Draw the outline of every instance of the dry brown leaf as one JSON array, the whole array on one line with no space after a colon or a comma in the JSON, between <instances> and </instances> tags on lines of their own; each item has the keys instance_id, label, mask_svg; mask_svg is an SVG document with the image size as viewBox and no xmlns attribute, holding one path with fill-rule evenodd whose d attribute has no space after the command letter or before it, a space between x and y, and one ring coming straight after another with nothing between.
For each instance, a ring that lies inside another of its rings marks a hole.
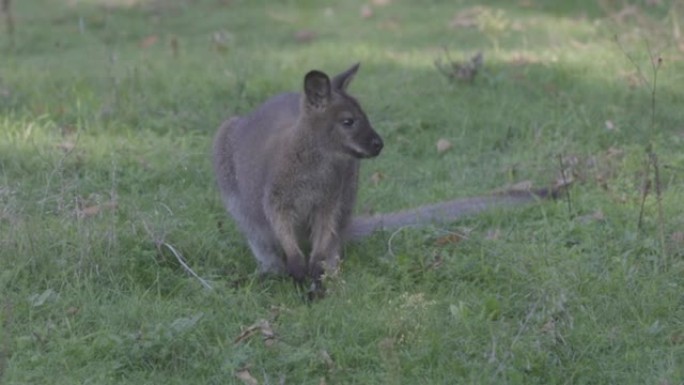
<instances>
[{"instance_id":1,"label":"dry brown leaf","mask_svg":"<svg viewBox=\"0 0 684 385\"><path fill-rule=\"evenodd\" d=\"M437 246L443 246L456 244L464 240L464 239L463 235L456 233L452 233L447 235L439 237L435 239L434 244Z\"/></svg>"},{"instance_id":2,"label":"dry brown leaf","mask_svg":"<svg viewBox=\"0 0 684 385\"><path fill-rule=\"evenodd\" d=\"M373 173L370 178L373 185L376 186L385 178L385 175L382 173L377 171Z\"/></svg>"},{"instance_id":3,"label":"dry brown leaf","mask_svg":"<svg viewBox=\"0 0 684 385\"><path fill-rule=\"evenodd\" d=\"M494 229L491 229L487 231L485 238L489 240L496 240L500 239L501 235L501 230L498 228Z\"/></svg>"},{"instance_id":4,"label":"dry brown leaf","mask_svg":"<svg viewBox=\"0 0 684 385\"><path fill-rule=\"evenodd\" d=\"M267 346L271 346L275 340L275 335L270 324L267 320L261 319L241 332L234 340L234 344L238 344L244 341L254 335L258 331L260 331L262 335Z\"/></svg>"},{"instance_id":5,"label":"dry brown leaf","mask_svg":"<svg viewBox=\"0 0 684 385\"><path fill-rule=\"evenodd\" d=\"M392 19L382 20L382 21L378 23L378 28L382 30L396 31L399 30L400 26L398 19L394 18L390 18Z\"/></svg>"},{"instance_id":6,"label":"dry brown leaf","mask_svg":"<svg viewBox=\"0 0 684 385\"><path fill-rule=\"evenodd\" d=\"M374 13L372 8L370 5L366 4L365 4L361 7L360 14L360 15L362 19L368 19L372 17L373 17Z\"/></svg>"},{"instance_id":7,"label":"dry brown leaf","mask_svg":"<svg viewBox=\"0 0 684 385\"><path fill-rule=\"evenodd\" d=\"M678 246L684 246L684 231L681 231L677 232L673 232L670 237L671 241L675 243Z\"/></svg>"},{"instance_id":8,"label":"dry brown leaf","mask_svg":"<svg viewBox=\"0 0 684 385\"><path fill-rule=\"evenodd\" d=\"M145 49L148 48L157 43L158 39L159 39L157 35L150 35L140 40L139 45L138 43L139 48Z\"/></svg>"},{"instance_id":9,"label":"dry brown leaf","mask_svg":"<svg viewBox=\"0 0 684 385\"><path fill-rule=\"evenodd\" d=\"M94 216L98 214L102 211L106 209L116 209L117 205L117 201L110 201L99 205L95 205L84 207L86 208L80 209L77 213L78 218L86 218Z\"/></svg>"},{"instance_id":10,"label":"dry brown leaf","mask_svg":"<svg viewBox=\"0 0 684 385\"><path fill-rule=\"evenodd\" d=\"M314 40L317 36L316 32L309 30L303 29L305 30L300 30L296 32L295 31L294 38L295 40L300 43L308 43Z\"/></svg>"},{"instance_id":11,"label":"dry brown leaf","mask_svg":"<svg viewBox=\"0 0 684 385\"><path fill-rule=\"evenodd\" d=\"M437 141L436 145L437 151L439 154L443 153L447 151L453 147L452 143L448 140L443 138L441 138Z\"/></svg>"},{"instance_id":12,"label":"dry brown leaf","mask_svg":"<svg viewBox=\"0 0 684 385\"><path fill-rule=\"evenodd\" d=\"M57 148L62 150L67 153L72 151L74 149L76 145L73 141L67 140L63 142L56 145Z\"/></svg>"},{"instance_id":13,"label":"dry brown leaf","mask_svg":"<svg viewBox=\"0 0 684 385\"><path fill-rule=\"evenodd\" d=\"M66 309L66 314L71 316L75 315L80 312L80 308L73 306L70 307Z\"/></svg>"},{"instance_id":14,"label":"dry brown leaf","mask_svg":"<svg viewBox=\"0 0 684 385\"><path fill-rule=\"evenodd\" d=\"M329 370L331 370L335 368L335 364L331 357L327 351L323 349L319 353L320 356L323 361L326 365Z\"/></svg>"},{"instance_id":15,"label":"dry brown leaf","mask_svg":"<svg viewBox=\"0 0 684 385\"><path fill-rule=\"evenodd\" d=\"M532 181L528 180L518 182L509 186L506 190L513 191L529 191L531 190L533 185Z\"/></svg>"},{"instance_id":16,"label":"dry brown leaf","mask_svg":"<svg viewBox=\"0 0 684 385\"><path fill-rule=\"evenodd\" d=\"M179 53L179 43L178 38L174 36L175 37L172 37L170 41L170 45L172 52L173 57L176 58L178 57Z\"/></svg>"},{"instance_id":17,"label":"dry brown leaf","mask_svg":"<svg viewBox=\"0 0 684 385\"><path fill-rule=\"evenodd\" d=\"M479 22L478 18L485 8L478 6L467 8L457 13L452 19L449 24L449 28L467 28L474 27L478 26Z\"/></svg>"},{"instance_id":18,"label":"dry brown leaf","mask_svg":"<svg viewBox=\"0 0 684 385\"><path fill-rule=\"evenodd\" d=\"M239 370L235 373L236 377L241 380L244 384L249 385L258 385L258 381L253 377L247 368Z\"/></svg>"},{"instance_id":19,"label":"dry brown leaf","mask_svg":"<svg viewBox=\"0 0 684 385\"><path fill-rule=\"evenodd\" d=\"M552 334L555 332L556 326L555 328L556 322L553 318L550 318L541 328L541 332L547 334Z\"/></svg>"},{"instance_id":20,"label":"dry brown leaf","mask_svg":"<svg viewBox=\"0 0 684 385\"><path fill-rule=\"evenodd\" d=\"M603 214L602 210L599 209L590 214L581 216L577 218L581 223L602 222L604 222L606 218L604 212Z\"/></svg>"}]
</instances>

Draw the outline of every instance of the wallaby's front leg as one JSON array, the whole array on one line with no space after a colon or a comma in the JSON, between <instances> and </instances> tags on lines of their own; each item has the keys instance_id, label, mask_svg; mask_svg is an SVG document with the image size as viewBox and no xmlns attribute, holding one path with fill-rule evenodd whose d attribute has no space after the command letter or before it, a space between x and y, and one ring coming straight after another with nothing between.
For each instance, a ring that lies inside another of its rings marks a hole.
<instances>
[{"instance_id":1,"label":"wallaby's front leg","mask_svg":"<svg viewBox=\"0 0 684 385\"><path fill-rule=\"evenodd\" d=\"M271 223L276 236L286 256L286 269L288 273L298 284L302 284L305 280L307 271L305 264L305 257L298 244L294 225L293 221L294 215L287 212L280 212L275 210L270 217Z\"/></svg>"},{"instance_id":2,"label":"wallaby's front leg","mask_svg":"<svg viewBox=\"0 0 684 385\"><path fill-rule=\"evenodd\" d=\"M339 220L336 212L332 213L321 213L317 217L315 222L312 227L312 244L311 257L309 263L309 271L311 276L317 284L320 283L321 277L326 273L332 273L337 270L341 256L341 251L342 243L340 237Z\"/></svg>"}]
</instances>

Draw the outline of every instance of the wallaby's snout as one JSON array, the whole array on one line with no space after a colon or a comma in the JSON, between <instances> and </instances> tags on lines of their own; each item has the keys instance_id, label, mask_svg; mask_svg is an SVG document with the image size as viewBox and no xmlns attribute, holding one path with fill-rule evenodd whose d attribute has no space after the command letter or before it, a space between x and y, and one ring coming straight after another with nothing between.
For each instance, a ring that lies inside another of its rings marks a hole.
<instances>
[{"instance_id":1,"label":"wallaby's snout","mask_svg":"<svg viewBox=\"0 0 684 385\"><path fill-rule=\"evenodd\" d=\"M379 155L384 146L384 142L378 133L374 129L369 126L369 131L365 138L364 142L364 151L360 154L359 158L371 158Z\"/></svg>"}]
</instances>

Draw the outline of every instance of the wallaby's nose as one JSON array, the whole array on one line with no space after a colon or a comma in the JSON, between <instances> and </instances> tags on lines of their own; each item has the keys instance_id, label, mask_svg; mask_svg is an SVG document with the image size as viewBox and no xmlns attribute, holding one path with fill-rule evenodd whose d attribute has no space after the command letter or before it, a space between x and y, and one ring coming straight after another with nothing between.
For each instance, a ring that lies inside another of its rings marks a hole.
<instances>
[{"instance_id":1,"label":"wallaby's nose","mask_svg":"<svg viewBox=\"0 0 684 385\"><path fill-rule=\"evenodd\" d=\"M382 140L378 135L371 140L371 146L375 155L379 154L382 149L384 145Z\"/></svg>"}]
</instances>

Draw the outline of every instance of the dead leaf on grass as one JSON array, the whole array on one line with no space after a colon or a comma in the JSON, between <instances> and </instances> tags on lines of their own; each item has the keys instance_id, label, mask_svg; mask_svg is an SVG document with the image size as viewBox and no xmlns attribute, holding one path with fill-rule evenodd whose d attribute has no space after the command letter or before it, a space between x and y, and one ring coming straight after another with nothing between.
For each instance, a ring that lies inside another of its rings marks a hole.
<instances>
[{"instance_id":1,"label":"dead leaf on grass","mask_svg":"<svg viewBox=\"0 0 684 385\"><path fill-rule=\"evenodd\" d=\"M317 36L317 32L310 30L304 29L302 30L296 31L293 37L298 43L309 43L314 40Z\"/></svg>"},{"instance_id":2,"label":"dead leaf on grass","mask_svg":"<svg viewBox=\"0 0 684 385\"><path fill-rule=\"evenodd\" d=\"M320 349L319 355L329 370L331 370L335 368L335 364L330 355L325 349L321 350Z\"/></svg>"},{"instance_id":3,"label":"dead leaf on grass","mask_svg":"<svg viewBox=\"0 0 684 385\"><path fill-rule=\"evenodd\" d=\"M523 181L513 184L508 186L507 190L510 191L517 191L515 192L522 191L529 191L532 189L533 185L532 181L528 180Z\"/></svg>"},{"instance_id":4,"label":"dead leaf on grass","mask_svg":"<svg viewBox=\"0 0 684 385\"><path fill-rule=\"evenodd\" d=\"M110 209L113 210L117 208L117 202L114 200L97 205L88 206L77 211L77 217L81 218L85 218L92 217L98 214L104 210Z\"/></svg>"},{"instance_id":5,"label":"dead leaf on grass","mask_svg":"<svg viewBox=\"0 0 684 385\"><path fill-rule=\"evenodd\" d=\"M244 369L238 370L235 374L236 377L241 380L244 384L249 385L257 385L259 384L257 380L252 376L247 367Z\"/></svg>"},{"instance_id":6,"label":"dead leaf on grass","mask_svg":"<svg viewBox=\"0 0 684 385\"><path fill-rule=\"evenodd\" d=\"M484 8L480 6L473 7L467 8L457 13L452 19L449 23L449 28L466 28L477 27L479 24L479 16L484 12Z\"/></svg>"},{"instance_id":7,"label":"dead leaf on grass","mask_svg":"<svg viewBox=\"0 0 684 385\"><path fill-rule=\"evenodd\" d=\"M377 171L373 173L370 178L373 185L376 186L384 179L385 179L385 175L382 173Z\"/></svg>"},{"instance_id":8,"label":"dead leaf on grass","mask_svg":"<svg viewBox=\"0 0 684 385\"><path fill-rule=\"evenodd\" d=\"M501 230L498 228L494 229L489 229L486 234L485 237L485 239L490 240L499 240L501 236Z\"/></svg>"},{"instance_id":9,"label":"dead leaf on grass","mask_svg":"<svg viewBox=\"0 0 684 385\"><path fill-rule=\"evenodd\" d=\"M258 332L261 332L265 343L268 346L272 345L275 340L275 335L270 324L268 320L261 319L241 332L234 340L234 344L238 344L246 340L251 337Z\"/></svg>"},{"instance_id":10,"label":"dead leaf on grass","mask_svg":"<svg viewBox=\"0 0 684 385\"><path fill-rule=\"evenodd\" d=\"M443 138L441 138L437 141L436 145L437 151L440 154L445 152L449 150L453 147L452 143L448 140Z\"/></svg>"},{"instance_id":11,"label":"dead leaf on grass","mask_svg":"<svg viewBox=\"0 0 684 385\"><path fill-rule=\"evenodd\" d=\"M69 140L67 140L63 142L56 145L57 148L62 150L67 153L73 151L76 146L76 145L73 141Z\"/></svg>"},{"instance_id":12,"label":"dead leaf on grass","mask_svg":"<svg viewBox=\"0 0 684 385\"><path fill-rule=\"evenodd\" d=\"M158 42L159 38L157 35L151 35L146 37L141 40L140 41L138 45L140 49L146 49L150 47Z\"/></svg>"},{"instance_id":13,"label":"dead leaf on grass","mask_svg":"<svg viewBox=\"0 0 684 385\"><path fill-rule=\"evenodd\" d=\"M364 19L368 19L374 16L374 12L371 6L367 4L365 4L361 7L360 14L361 18Z\"/></svg>"},{"instance_id":14,"label":"dead leaf on grass","mask_svg":"<svg viewBox=\"0 0 684 385\"><path fill-rule=\"evenodd\" d=\"M450 233L450 234L436 238L434 242L435 245L440 247L444 246L457 244L464 240L465 238L462 234L456 233Z\"/></svg>"},{"instance_id":15,"label":"dead leaf on grass","mask_svg":"<svg viewBox=\"0 0 684 385\"><path fill-rule=\"evenodd\" d=\"M604 222L606 218L605 215L602 210L599 209L590 214L581 216L577 218L579 222L584 223L600 222Z\"/></svg>"},{"instance_id":16,"label":"dead leaf on grass","mask_svg":"<svg viewBox=\"0 0 684 385\"><path fill-rule=\"evenodd\" d=\"M676 232L673 232L670 237L671 241L677 246L682 247L684 247L684 231L680 231Z\"/></svg>"}]
</instances>

